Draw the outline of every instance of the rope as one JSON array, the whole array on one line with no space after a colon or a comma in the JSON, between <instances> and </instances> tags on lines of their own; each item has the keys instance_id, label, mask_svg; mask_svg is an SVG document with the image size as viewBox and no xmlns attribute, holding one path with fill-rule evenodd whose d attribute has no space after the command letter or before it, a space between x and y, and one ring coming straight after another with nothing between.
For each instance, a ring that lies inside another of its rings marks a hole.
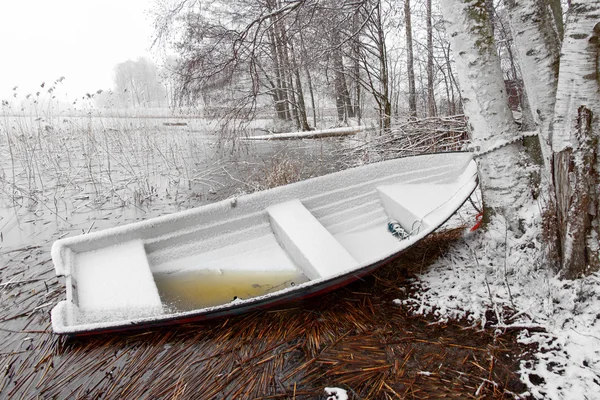
<instances>
[{"instance_id":1,"label":"rope","mask_svg":"<svg viewBox=\"0 0 600 400\"><path fill-rule=\"evenodd\" d=\"M481 213L482 212L481 208L480 210L472 199L472 196L470 196L469 199L468 199L470 203L473 207L477 213Z\"/></svg>"},{"instance_id":2,"label":"rope","mask_svg":"<svg viewBox=\"0 0 600 400\"><path fill-rule=\"evenodd\" d=\"M507 141L498 144L482 152L475 152L473 155L474 158L478 158L496 151L507 146L515 143L527 137L531 137L538 136L538 131L531 131L529 132L525 132Z\"/></svg>"}]
</instances>

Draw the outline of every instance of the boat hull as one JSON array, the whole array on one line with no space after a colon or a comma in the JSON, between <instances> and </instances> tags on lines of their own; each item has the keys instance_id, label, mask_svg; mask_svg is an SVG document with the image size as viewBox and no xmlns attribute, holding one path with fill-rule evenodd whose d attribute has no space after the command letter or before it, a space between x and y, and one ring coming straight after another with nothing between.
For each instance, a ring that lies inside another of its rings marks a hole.
<instances>
[{"instance_id":1,"label":"boat hull","mask_svg":"<svg viewBox=\"0 0 600 400\"><path fill-rule=\"evenodd\" d=\"M414 245L449 219L474 191L477 184L476 166L469 153L446 153L437 155L419 156L373 164L225 201L204 207L87 235L59 240L53 247L52 254L57 274L66 276L66 298L52 310L53 331L60 334L80 335L148 329L154 327L211 320L283 305L290 302L325 294L370 274ZM225 301L219 304L179 310L164 306L164 297L155 284L161 274L175 274L208 270L227 271L232 268L257 268L261 271L298 270L309 278L305 282L253 296ZM390 219L407 231L406 239L394 237L386 228Z\"/></svg>"}]
</instances>

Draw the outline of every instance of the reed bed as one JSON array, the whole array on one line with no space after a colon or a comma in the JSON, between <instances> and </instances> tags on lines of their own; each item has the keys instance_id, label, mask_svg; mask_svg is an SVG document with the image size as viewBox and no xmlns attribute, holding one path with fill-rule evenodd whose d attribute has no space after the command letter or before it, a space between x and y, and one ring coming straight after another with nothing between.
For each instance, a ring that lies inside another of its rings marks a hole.
<instances>
[{"instance_id":1,"label":"reed bed","mask_svg":"<svg viewBox=\"0 0 600 400\"><path fill-rule=\"evenodd\" d=\"M0 344L0 398L83 398L246 399L307 399L324 398L324 387L335 386L347 389L351 399L438 398L512 398L523 389L515 373L519 363L516 356L523 352L512 333L497 335L458 323L445 325L435 324L421 317L414 317L392 301L408 294L400 288L407 287L414 271L421 271L463 233L460 229L431 236L394 262L384 267L372 276L317 299L294 303L283 309L266 310L202 324L192 324L132 333L73 338L55 336L50 330L48 312L51 306L64 295L62 284L54 275L48 253L41 247L24 248L5 255L6 263L1 267Z\"/></svg>"},{"instance_id":2,"label":"reed bed","mask_svg":"<svg viewBox=\"0 0 600 400\"><path fill-rule=\"evenodd\" d=\"M3 182L4 192L16 204L26 200L52 204L65 197L87 197L97 206L109 201L119 204L135 203L139 205L154 195L158 186L157 181L167 183L175 191L180 183L190 186L195 183L210 185L206 165L209 153L208 142L198 135L174 128L166 135L158 121L126 121L102 118L33 118L4 116L0 128L3 133L0 144L2 158L0 178ZM203 168L194 168L201 163Z\"/></svg>"},{"instance_id":3,"label":"reed bed","mask_svg":"<svg viewBox=\"0 0 600 400\"><path fill-rule=\"evenodd\" d=\"M163 120L156 118L144 120L100 117L14 116L0 114L0 249L25 243L43 243L66 235L84 233L205 204L242 192L248 192L325 173L321 169L334 163L323 161L329 157L328 150L323 154L313 147L290 144L269 144L282 147L274 153L272 147L257 150L239 148L234 152L220 145L218 134L210 130L206 121L188 121L186 126L164 125Z\"/></svg>"}]
</instances>

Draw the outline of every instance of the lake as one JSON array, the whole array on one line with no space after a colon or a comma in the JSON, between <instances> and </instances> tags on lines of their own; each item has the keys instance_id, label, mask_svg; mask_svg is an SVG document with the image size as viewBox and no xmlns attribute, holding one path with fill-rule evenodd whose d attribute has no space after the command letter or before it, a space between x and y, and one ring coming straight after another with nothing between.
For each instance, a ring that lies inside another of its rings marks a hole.
<instances>
[{"instance_id":1,"label":"lake","mask_svg":"<svg viewBox=\"0 0 600 400\"><path fill-rule=\"evenodd\" d=\"M0 116L0 252L4 253L26 246L48 246L52 241L66 236L86 233L199 206L233 196L343 169L340 156L348 139L328 138L313 140L263 141L220 143L218 127L215 122L203 119L145 118L54 117L49 120L42 118Z\"/></svg>"}]
</instances>

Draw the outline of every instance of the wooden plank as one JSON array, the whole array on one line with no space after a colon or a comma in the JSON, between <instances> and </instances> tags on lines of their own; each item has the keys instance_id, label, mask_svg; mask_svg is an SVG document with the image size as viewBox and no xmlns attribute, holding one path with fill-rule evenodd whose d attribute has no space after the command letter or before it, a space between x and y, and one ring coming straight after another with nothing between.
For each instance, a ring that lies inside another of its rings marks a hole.
<instances>
[{"instance_id":1,"label":"wooden plank","mask_svg":"<svg viewBox=\"0 0 600 400\"><path fill-rule=\"evenodd\" d=\"M337 275L358 266L358 263L349 253L318 221L304 206L298 199L268 207L267 209L275 235L282 246L296 263L310 279L315 279Z\"/></svg>"}]
</instances>

